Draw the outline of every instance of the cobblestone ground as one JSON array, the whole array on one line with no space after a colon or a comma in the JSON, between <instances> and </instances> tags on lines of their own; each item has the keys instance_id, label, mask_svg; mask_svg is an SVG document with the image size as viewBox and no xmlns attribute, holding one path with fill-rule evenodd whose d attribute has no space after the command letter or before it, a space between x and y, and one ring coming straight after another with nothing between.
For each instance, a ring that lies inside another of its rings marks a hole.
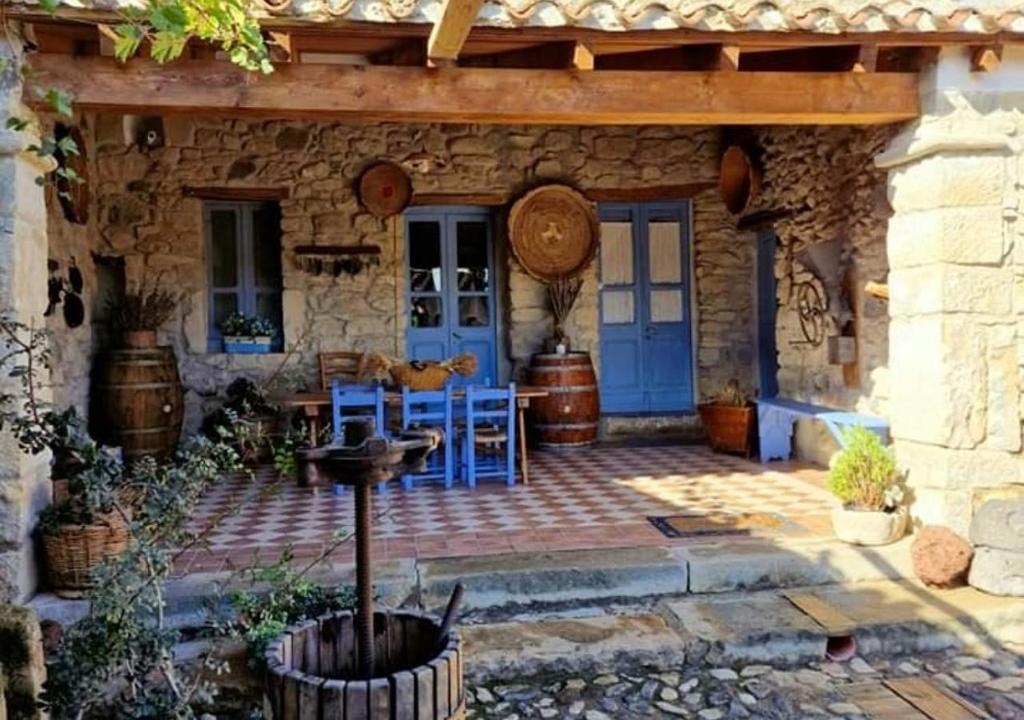
<instances>
[{"instance_id":1,"label":"cobblestone ground","mask_svg":"<svg viewBox=\"0 0 1024 720\"><path fill-rule=\"evenodd\" d=\"M1003 650L985 657L951 652L867 661L857 658L846 664L816 663L797 668L775 668L769 665L697 668L653 674L613 674L555 677L479 684L470 693L467 718L609 720L632 718L692 718L696 720L837 720L862 719L866 714L843 695L844 686L896 677L933 677L998 720L1024 720L1024 656Z\"/></svg>"}]
</instances>

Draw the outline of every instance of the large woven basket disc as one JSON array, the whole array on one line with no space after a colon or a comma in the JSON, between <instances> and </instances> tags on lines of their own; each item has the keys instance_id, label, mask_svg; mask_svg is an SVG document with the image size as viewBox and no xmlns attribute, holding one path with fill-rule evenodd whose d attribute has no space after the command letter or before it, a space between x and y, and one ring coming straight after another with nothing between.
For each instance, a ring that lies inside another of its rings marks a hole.
<instances>
[{"instance_id":1,"label":"large woven basket disc","mask_svg":"<svg viewBox=\"0 0 1024 720\"><path fill-rule=\"evenodd\" d=\"M528 192L513 204L509 218L509 238L514 255L526 271L535 278L547 282L577 275L585 269L596 254L599 230L593 205L573 189L560 185L546 185Z\"/></svg>"},{"instance_id":2,"label":"large woven basket disc","mask_svg":"<svg viewBox=\"0 0 1024 720\"><path fill-rule=\"evenodd\" d=\"M364 207L377 217L390 217L403 211L410 201L412 193L411 181L403 169L394 163L380 162L365 170L359 180L359 198Z\"/></svg>"}]
</instances>

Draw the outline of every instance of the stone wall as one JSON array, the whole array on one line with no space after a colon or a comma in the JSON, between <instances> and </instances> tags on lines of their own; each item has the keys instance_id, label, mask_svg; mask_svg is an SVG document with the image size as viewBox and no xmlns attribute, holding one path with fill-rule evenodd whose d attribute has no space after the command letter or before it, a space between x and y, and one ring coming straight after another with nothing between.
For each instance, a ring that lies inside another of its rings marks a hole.
<instances>
[{"instance_id":1,"label":"stone wall","mask_svg":"<svg viewBox=\"0 0 1024 720\"><path fill-rule=\"evenodd\" d=\"M129 284L147 276L187 294L179 315L161 331L161 341L175 345L188 393L187 426L195 427L205 405L236 375L264 376L276 370L284 356L239 356L207 352L207 306L201 200L184 195L183 187L288 188L290 197L281 201L285 344L298 347L285 371L307 385L315 383L316 352L333 349L363 349L403 355L405 326L404 229L401 219L380 220L361 209L352 188L366 164L379 159L431 158L430 172L412 174L416 192L494 194L512 198L538 183L558 181L584 188L626 188L714 181L717 173L718 130L705 128L664 128L495 127L463 125L348 125L217 120L189 121L165 119L165 146L147 151L126 143L122 117L99 116L82 119L91 130L93 210L86 232L91 252L125 257ZM715 388L733 376L748 384L752 376L752 245L736 233L716 193L709 190L693 202L700 388ZM524 273L507 251L503 212L497 212L495 224L500 267L498 297L505 372L515 377L552 330L542 286ZM293 247L313 243L373 244L382 247L381 263L353 277L310 276L297 268ZM597 269L591 268L568 327L575 347L598 353ZM77 402L84 396L88 353L70 349L61 398ZM51 230L51 256L81 253L79 231Z\"/></svg>"},{"instance_id":2,"label":"stone wall","mask_svg":"<svg viewBox=\"0 0 1024 720\"><path fill-rule=\"evenodd\" d=\"M30 143L38 141L31 128L25 132L0 129L0 313L28 324L38 324L46 303L45 293L47 224L43 193L35 179L50 168L38 162L34 153L25 150ZM49 454L30 457L22 454L8 432L0 435L0 603L22 600L33 592L37 579L37 565L32 533L38 511L50 502ZM20 45L10 45L7 40L0 40L0 58L4 62L0 74L0 128L4 128L9 117L35 119L21 103ZM19 393L19 381L2 373L0 377L0 393ZM8 37L17 40L17 27L10 27ZM49 396L44 388L43 400Z\"/></svg>"},{"instance_id":3,"label":"stone wall","mask_svg":"<svg viewBox=\"0 0 1024 720\"><path fill-rule=\"evenodd\" d=\"M891 305L890 356L891 387L890 414L898 459L915 494L914 513L921 522L946 524L965 535L977 508L989 498L1011 496L1024 498L1024 460L1021 421L1024 416L1024 151L1024 48L1007 48L1000 69L991 73L971 73L967 48L944 49L936 66L921 76L922 118L896 137L877 163L888 171L890 197L895 213L888 230Z\"/></svg>"}]
</instances>

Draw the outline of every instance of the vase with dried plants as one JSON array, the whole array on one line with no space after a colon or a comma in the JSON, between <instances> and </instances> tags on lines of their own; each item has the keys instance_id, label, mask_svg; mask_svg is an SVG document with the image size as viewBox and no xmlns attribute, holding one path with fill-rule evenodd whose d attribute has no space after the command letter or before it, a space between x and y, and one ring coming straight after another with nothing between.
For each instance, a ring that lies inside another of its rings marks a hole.
<instances>
[{"instance_id":1,"label":"vase with dried plants","mask_svg":"<svg viewBox=\"0 0 1024 720\"><path fill-rule=\"evenodd\" d=\"M157 346L157 329L171 318L180 301L180 295L162 288L158 279L150 286L145 279L136 287L127 289L123 295L108 304L108 316L112 330L119 335L121 347L136 349L153 348Z\"/></svg>"},{"instance_id":2,"label":"vase with dried plants","mask_svg":"<svg viewBox=\"0 0 1024 720\"><path fill-rule=\"evenodd\" d=\"M553 317L553 332L550 349L556 351L560 348L563 354L570 350L570 341L565 328L568 317L579 297L583 282L580 277L564 277L551 282L547 287L547 295L549 304Z\"/></svg>"}]
</instances>

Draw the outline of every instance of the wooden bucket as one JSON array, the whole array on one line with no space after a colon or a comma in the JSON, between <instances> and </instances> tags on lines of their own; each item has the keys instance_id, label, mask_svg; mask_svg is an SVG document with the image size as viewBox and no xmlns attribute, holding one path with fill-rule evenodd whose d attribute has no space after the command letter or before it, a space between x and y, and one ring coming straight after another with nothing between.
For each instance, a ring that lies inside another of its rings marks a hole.
<instances>
[{"instance_id":1,"label":"wooden bucket","mask_svg":"<svg viewBox=\"0 0 1024 720\"><path fill-rule=\"evenodd\" d=\"M113 350L100 357L94 386L95 422L95 434L102 443L122 448L126 462L148 455L159 457L170 455L178 443L184 412L183 391L173 350L170 346L146 349L123 349Z\"/></svg>"},{"instance_id":2,"label":"wooden bucket","mask_svg":"<svg viewBox=\"0 0 1024 720\"><path fill-rule=\"evenodd\" d=\"M376 668L371 679L357 679L357 640L353 614L349 611L328 614L289 629L267 648L264 702L264 716L274 719L317 720L356 718L367 720L462 720L465 716L465 695L463 683L463 660L460 635L453 631L441 643L439 622L424 614L404 611L375 613L374 624Z\"/></svg>"},{"instance_id":3,"label":"wooden bucket","mask_svg":"<svg viewBox=\"0 0 1024 720\"><path fill-rule=\"evenodd\" d=\"M584 351L564 354L537 354L532 357L528 375L528 384L547 390L549 396L531 399L530 410L531 423L539 446L556 448L586 446L597 440L600 409L597 382L589 354Z\"/></svg>"}]
</instances>

